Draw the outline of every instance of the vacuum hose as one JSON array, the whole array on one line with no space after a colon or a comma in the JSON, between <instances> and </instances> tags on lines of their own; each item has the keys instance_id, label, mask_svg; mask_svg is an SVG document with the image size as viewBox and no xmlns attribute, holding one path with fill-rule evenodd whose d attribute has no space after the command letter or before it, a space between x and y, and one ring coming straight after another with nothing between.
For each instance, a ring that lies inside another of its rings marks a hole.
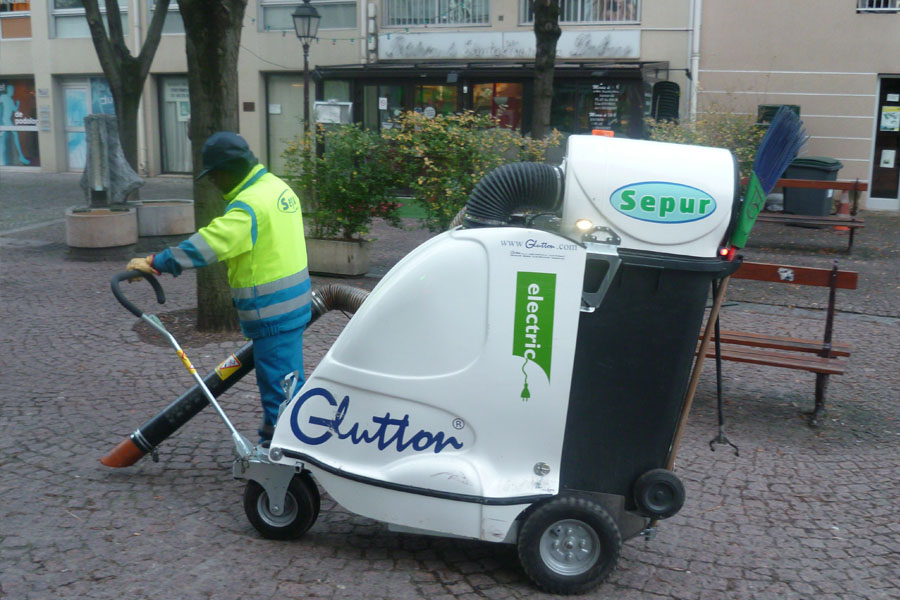
<instances>
[{"instance_id":1,"label":"vacuum hose","mask_svg":"<svg viewBox=\"0 0 900 600\"><path fill-rule=\"evenodd\" d=\"M133 465L146 454L154 449L209 404L199 385L195 385L115 447L100 460L105 466L119 468ZM325 284L312 292L310 325L327 312L334 309L354 314L369 294L366 290L339 284ZM254 368L253 345L251 340L205 377L204 382L215 398L219 397Z\"/></svg>"},{"instance_id":2,"label":"vacuum hose","mask_svg":"<svg viewBox=\"0 0 900 600\"><path fill-rule=\"evenodd\" d=\"M515 212L526 208L552 212L556 210L560 203L563 195L563 173L560 168L544 163L524 162L504 165L493 170L478 182L466 204L464 221L466 228L506 226L510 223L510 216Z\"/></svg>"}]
</instances>

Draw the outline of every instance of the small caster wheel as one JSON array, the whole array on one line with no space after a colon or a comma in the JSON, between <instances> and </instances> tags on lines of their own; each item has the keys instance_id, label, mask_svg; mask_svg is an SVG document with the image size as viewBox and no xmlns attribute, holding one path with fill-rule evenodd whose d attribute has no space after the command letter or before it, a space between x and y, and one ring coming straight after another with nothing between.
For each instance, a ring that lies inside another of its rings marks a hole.
<instances>
[{"instance_id":1,"label":"small caster wheel","mask_svg":"<svg viewBox=\"0 0 900 600\"><path fill-rule=\"evenodd\" d=\"M524 571L537 586L548 593L559 594L574 594L587 592L606 580L615 567L620 553L622 542L621 535L614 520L603 506L588 497L567 494L555 497L543 503L527 516L520 530L518 540L518 554Z\"/></svg>"},{"instance_id":2,"label":"small caster wheel","mask_svg":"<svg viewBox=\"0 0 900 600\"><path fill-rule=\"evenodd\" d=\"M685 499L685 489L679 478L667 469L653 469L640 476L635 483L633 490L634 500L640 512L647 516L659 519L664 519L675 515L683 506Z\"/></svg>"},{"instance_id":3,"label":"small caster wheel","mask_svg":"<svg viewBox=\"0 0 900 600\"><path fill-rule=\"evenodd\" d=\"M320 511L320 498L318 489L307 471L293 477L288 487L282 513L278 515L273 514L269 505L268 494L260 484L252 480L248 481L244 495L244 509L248 519L255 529L265 538L280 540L296 539L302 537L315 521Z\"/></svg>"}]
</instances>

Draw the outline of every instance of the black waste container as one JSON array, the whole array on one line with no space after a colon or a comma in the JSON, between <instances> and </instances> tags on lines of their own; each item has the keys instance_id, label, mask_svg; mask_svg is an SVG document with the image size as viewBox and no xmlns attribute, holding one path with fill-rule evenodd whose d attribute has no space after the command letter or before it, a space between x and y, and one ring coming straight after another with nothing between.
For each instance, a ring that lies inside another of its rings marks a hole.
<instances>
[{"instance_id":1,"label":"black waste container","mask_svg":"<svg viewBox=\"0 0 900 600\"><path fill-rule=\"evenodd\" d=\"M818 189L784 188L784 212L796 214L822 216L831 214L833 201L831 190ZM788 179L803 179L823 181L835 181L839 170L843 167L842 163L837 159L826 157L805 157L795 159L781 177Z\"/></svg>"}]
</instances>

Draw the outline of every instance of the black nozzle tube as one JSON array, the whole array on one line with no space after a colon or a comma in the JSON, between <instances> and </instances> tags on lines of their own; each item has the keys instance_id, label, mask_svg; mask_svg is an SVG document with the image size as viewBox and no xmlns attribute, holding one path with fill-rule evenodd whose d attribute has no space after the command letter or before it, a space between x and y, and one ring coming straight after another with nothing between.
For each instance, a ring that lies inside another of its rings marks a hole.
<instances>
[{"instance_id":1,"label":"black nozzle tube","mask_svg":"<svg viewBox=\"0 0 900 600\"><path fill-rule=\"evenodd\" d=\"M524 162L504 165L488 173L478 183L468 199L465 210L465 226L470 228L505 226L509 224L511 215L520 210L531 209L547 212L556 211L561 202L563 193L563 174L560 168L544 163Z\"/></svg>"},{"instance_id":2,"label":"black nozzle tube","mask_svg":"<svg viewBox=\"0 0 900 600\"><path fill-rule=\"evenodd\" d=\"M148 421L100 460L104 465L112 467L130 466L155 448L208 405L209 401L199 385L195 385ZM339 284L328 284L312 291L311 324L328 311L333 310L355 313L369 294L366 290ZM251 340L232 355L235 362L229 360L225 362L240 365L233 371L222 370L221 376L218 368L205 376L203 381L214 397L218 398L254 368L253 345Z\"/></svg>"}]
</instances>

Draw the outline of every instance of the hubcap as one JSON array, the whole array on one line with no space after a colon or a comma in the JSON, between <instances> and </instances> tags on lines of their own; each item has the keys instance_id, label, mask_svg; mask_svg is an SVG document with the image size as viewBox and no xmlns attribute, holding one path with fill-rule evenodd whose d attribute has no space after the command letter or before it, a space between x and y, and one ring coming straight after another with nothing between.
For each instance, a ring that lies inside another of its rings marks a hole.
<instances>
[{"instance_id":1,"label":"hubcap","mask_svg":"<svg viewBox=\"0 0 900 600\"><path fill-rule=\"evenodd\" d=\"M558 574L568 576L579 575L588 571L596 564L600 556L601 546L599 538L594 529L582 521L574 519L568 519L555 522L545 530L540 539L540 554L544 563L549 569Z\"/></svg>"},{"instance_id":2,"label":"hubcap","mask_svg":"<svg viewBox=\"0 0 900 600\"><path fill-rule=\"evenodd\" d=\"M261 519L269 526L279 528L288 526L296 519L298 511L297 504L292 493L287 492L284 502L284 509L280 515L276 515L271 512L267 493L264 490L259 496L257 502L257 511Z\"/></svg>"}]
</instances>

